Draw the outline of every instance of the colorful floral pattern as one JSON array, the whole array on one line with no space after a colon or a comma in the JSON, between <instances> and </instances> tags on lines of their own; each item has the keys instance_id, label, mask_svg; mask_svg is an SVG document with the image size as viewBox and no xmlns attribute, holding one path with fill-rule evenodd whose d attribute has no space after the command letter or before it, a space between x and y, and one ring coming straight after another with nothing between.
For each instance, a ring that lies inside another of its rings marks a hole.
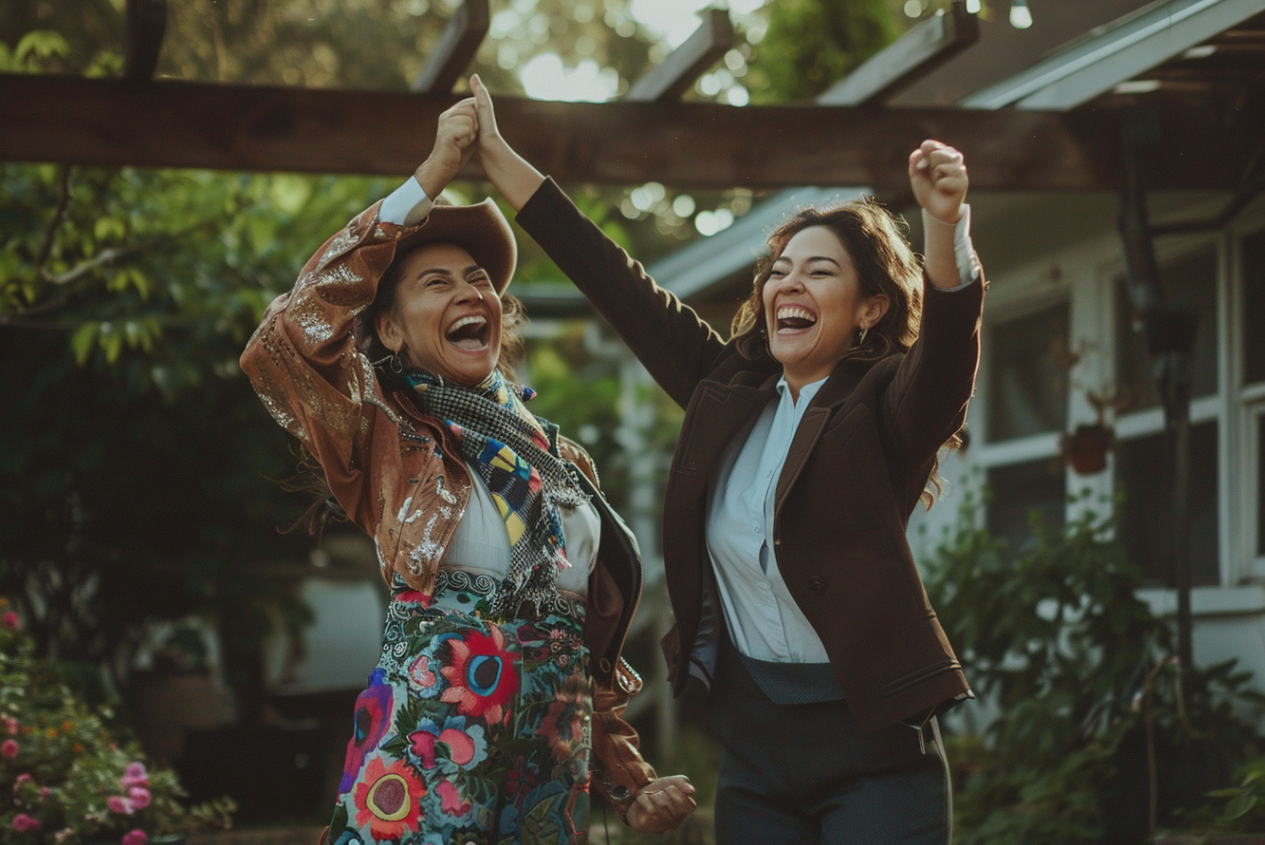
<instances>
[{"instance_id":1,"label":"colorful floral pattern","mask_svg":"<svg viewBox=\"0 0 1265 845\"><path fill-rule=\"evenodd\" d=\"M491 616L492 596L487 592L442 584L428 602L415 593L396 589L388 614L383 655L357 705L338 802L331 822L329 841L335 845L434 845L454 842L487 845L570 845L584 841L589 817L589 762L592 701L587 652L582 640L583 608L579 605L547 608L539 617L495 620Z\"/></svg>"}]
</instances>

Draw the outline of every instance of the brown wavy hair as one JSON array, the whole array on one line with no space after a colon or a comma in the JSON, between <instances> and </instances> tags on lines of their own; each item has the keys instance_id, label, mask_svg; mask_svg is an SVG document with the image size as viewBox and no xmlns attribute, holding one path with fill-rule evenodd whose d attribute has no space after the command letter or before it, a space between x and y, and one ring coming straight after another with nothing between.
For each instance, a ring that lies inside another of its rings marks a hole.
<instances>
[{"instance_id":1,"label":"brown wavy hair","mask_svg":"<svg viewBox=\"0 0 1265 845\"><path fill-rule=\"evenodd\" d=\"M766 319L762 293L776 262L793 236L806 228L825 226L837 237L852 261L864 296L887 295L889 307L881 319L867 331L864 343L856 345L844 353L844 358L877 361L895 352L907 351L917 338L922 312L922 264L909 246L901 223L881 205L871 199L832 206L802 209L772 232L767 239L768 252L757 264L752 293L739 309L732 322L731 336L741 354L751 360L768 355Z\"/></svg>"},{"instance_id":2,"label":"brown wavy hair","mask_svg":"<svg viewBox=\"0 0 1265 845\"><path fill-rule=\"evenodd\" d=\"M792 238L802 230L820 225L830 230L844 247L855 269L863 296L886 295L890 304L881 319L865 333L864 342L856 343L840 358L874 363L893 354L907 352L919 335L923 304L922 260L909 247L906 225L879 203L869 198L830 206L802 208L767 237L767 254L757 263L753 288L732 321L731 338L741 355L750 360L770 357L763 292L776 262ZM921 496L928 509L942 491L943 481L937 473L938 455L934 460L928 486ZM944 444L955 449L963 442L956 432Z\"/></svg>"}]
</instances>

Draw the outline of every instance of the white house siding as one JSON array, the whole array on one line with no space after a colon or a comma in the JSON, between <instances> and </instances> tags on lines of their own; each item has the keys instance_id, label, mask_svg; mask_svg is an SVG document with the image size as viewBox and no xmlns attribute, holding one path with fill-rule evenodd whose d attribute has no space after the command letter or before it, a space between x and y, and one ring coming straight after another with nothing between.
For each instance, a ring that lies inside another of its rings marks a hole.
<instances>
[{"instance_id":1,"label":"white house siding","mask_svg":"<svg viewBox=\"0 0 1265 845\"><path fill-rule=\"evenodd\" d=\"M975 241L992 285L986 306L983 358L976 396L967 419L972 442L965 454L942 458L942 474L951 482L932 512L914 514L909 533L916 555L923 559L954 524L967 491L978 494L990 471L1059 457L1059 431L1053 429L1001 440L989 436L990 403L1000 399L989 395L999 326L1059 302L1068 303L1070 345L1080 358L1071 370L1065 430L1096 419L1085 393L1088 388L1114 387L1117 374L1115 281L1124 272L1124 259L1115 226L1115 196L1048 196L1044 197L973 197ZM1216 431L1216 525L1208 524L1218 550L1206 583L1193 594L1195 661L1203 666L1234 657L1255 673L1254 686L1265 692L1265 557L1259 554L1260 439L1265 431L1265 382L1244 385L1243 344L1246 320L1265 321L1265 315L1245 313L1240 239L1265 229L1265 201L1257 200L1226 230L1158 239L1157 250L1162 266L1210 249L1216 269L1216 394L1194 400L1191 420L1209 437ZM1085 477L1063 469L1064 491L1104 513L1113 507L1114 476L1120 461L1118 449L1103 472ZM1226 198L1206 195L1171 195L1152 198L1152 222L1200 219L1220 211ZM1123 445L1162 431L1162 412L1154 408L1122 414L1114 423ZM1175 607L1173 591L1157 588L1141 592L1157 611L1170 615ZM1066 504L1063 516L1073 520L1078 504ZM1248 283L1265 286L1265 277Z\"/></svg>"}]
</instances>

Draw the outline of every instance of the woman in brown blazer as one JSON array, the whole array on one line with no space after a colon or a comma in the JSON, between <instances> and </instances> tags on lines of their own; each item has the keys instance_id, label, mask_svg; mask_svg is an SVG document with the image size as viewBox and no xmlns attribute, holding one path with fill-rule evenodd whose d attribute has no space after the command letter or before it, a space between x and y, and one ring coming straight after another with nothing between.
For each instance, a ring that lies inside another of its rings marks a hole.
<instances>
[{"instance_id":1,"label":"woman in brown blazer","mask_svg":"<svg viewBox=\"0 0 1265 845\"><path fill-rule=\"evenodd\" d=\"M716 812L718 843L945 843L950 833L949 791L936 716L972 694L922 586L905 535L906 522L934 475L938 451L962 428L979 357L979 326L985 284L969 240L966 169L960 152L928 140L910 154L910 185L922 210L927 243L920 263L885 210L870 201L802 211L770 235L768 255L726 341L582 216L558 188L512 151L497 131L491 99L475 77L480 131L476 154L488 176L518 212L517 220L594 303L668 394L686 410L665 493L663 532L665 568L677 626L664 642L677 695L691 673L709 684L714 727L723 747Z\"/></svg>"}]
</instances>

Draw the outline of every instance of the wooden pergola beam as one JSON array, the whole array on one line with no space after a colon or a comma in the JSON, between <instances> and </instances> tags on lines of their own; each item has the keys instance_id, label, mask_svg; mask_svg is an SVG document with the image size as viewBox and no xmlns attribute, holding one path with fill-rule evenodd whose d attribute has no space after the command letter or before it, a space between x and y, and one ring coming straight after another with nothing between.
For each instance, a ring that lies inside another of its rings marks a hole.
<instances>
[{"instance_id":1,"label":"wooden pergola beam","mask_svg":"<svg viewBox=\"0 0 1265 845\"><path fill-rule=\"evenodd\" d=\"M489 0L465 0L448 23L437 45L411 87L414 92L442 94L450 92L471 62L490 27L490 15Z\"/></svg>"},{"instance_id":2,"label":"wooden pergola beam","mask_svg":"<svg viewBox=\"0 0 1265 845\"><path fill-rule=\"evenodd\" d=\"M504 134L528 159L560 181L628 185L654 180L681 188L836 186L907 187L907 154L923 138L937 138L960 148L970 161L972 190L1094 190L1119 188L1122 174L1117 115L1101 108L1068 113L904 108L868 109L812 105L735 107L708 103L565 103L498 97L498 122ZM146 83L64 76L0 74L0 161L53 162L93 165L404 176L428 153L439 113L458 100L456 96L155 81ZM1234 188L1251 153L1253 138L1222 125L1211 112L1193 109L1174 99L1155 112L1163 140L1149 163L1148 184L1155 188Z\"/></svg>"},{"instance_id":3,"label":"wooden pergola beam","mask_svg":"<svg viewBox=\"0 0 1265 845\"><path fill-rule=\"evenodd\" d=\"M627 102L661 102L678 100L700 76L732 47L734 39L733 24L726 10L709 8L704 14L704 20L695 32L660 63L648 71L630 87L624 98Z\"/></svg>"},{"instance_id":4,"label":"wooden pergola beam","mask_svg":"<svg viewBox=\"0 0 1265 845\"><path fill-rule=\"evenodd\" d=\"M152 80L158 62L167 22L167 0L127 0L125 18L125 50L124 77L130 81Z\"/></svg>"},{"instance_id":5,"label":"wooden pergola beam","mask_svg":"<svg viewBox=\"0 0 1265 845\"><path fill-rule=\"evenodd\" d=\"M979 40L980 34L979 20L967 11L963 0L955 0L949 8L912 27L898 39L873 56L817 98L819 105L856 106L881 104L928 74Z\"/></svg>"}]
</instances>

